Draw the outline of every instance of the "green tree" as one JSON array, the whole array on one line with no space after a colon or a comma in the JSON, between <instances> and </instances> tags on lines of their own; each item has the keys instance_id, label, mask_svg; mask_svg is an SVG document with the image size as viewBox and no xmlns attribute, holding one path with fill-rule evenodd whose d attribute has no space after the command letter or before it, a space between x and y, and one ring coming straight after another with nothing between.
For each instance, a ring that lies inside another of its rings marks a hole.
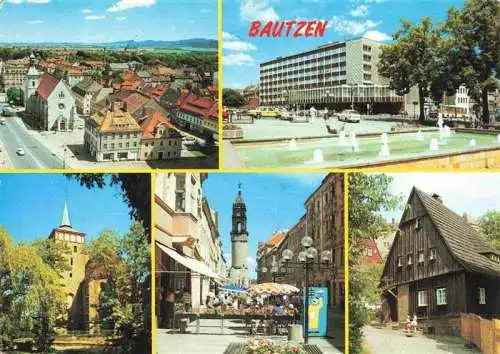
<instances>
[{"instance_id":1,"label":"green tree","mask_svg":"<svg viewBox=\"0 0 500 354\"><path fill-rule=\"evenodd\" d=\"M451 7L448 13L448 19L444 28L450 39L451 47L448 57L448 66L469 90L469 94L477 101L481 103L482 111L482 120L485 124L489 124L488 92L497 88L498 84L497 78L500 71L500 20L500 2L496 0L466 0L462 10Z\"/></svg>"},{"instance_id":2,"label":"green tree","mask_svg":"<svg viewBox=\"0 0 500 354\"><path fill-rule=\"evenodd\" d=\"M494 248L500 251L500 211L494 210L489 210L478 219L478 223L482 230L484 234L488 239L491 243Z\"/></svg>"},{"instance_id":3,"label":"green tree","mask_svg":"<svg viewBox=\"0 0 500 354\"><path fill-rule=\"evenodd\" d=\"M33 241L32 244L36 249L38 254L46 264L53 268L56 272L60 274L65 271L68 271L72 268L68 262L68 257L71 253L71 249L65 243L59 242L55 242L53 239L41 238Z\"/></svg>"},{"instance_id":4,"label":"green tree","mask_svg":"<svg viewBox=\"0 0 500 354\"><path fill-rule=\"evenodd\" d=\"M21 92L19 88L15 87L9 87L7 90L7 97L9 102L13 102L19 105L21 97Z\"/></svg>"},{"instance_id":5,"label":"green tree","mask_svg":"<svg viewBox=\"0 0 500 354\"><path fill-rule=\"evenodd\" d=\"M245 100L243 96L233 89L225 88L223 90L223 104L224 106L233 107L240 107L244 105L245 105Z\"/></svg>"},{"instance_id":6,"label":"green tree","mask_svg":"<svg viewBox=\"0 0 500 354\"><path fill-rule=\"evenodd\" d=\"M350 336L349 347L349 353L356 354L362 352L363 327L368 319L365 307L363 274L361 268L363 257L363 241L367 239L375 239L387 232L387 223L379 212L395 209L401 202L401 197L392 195L389 189L392 178L383 174L373 174L351 173L349 177L349 192L348 197L349 212L348 216L349 236L349 329Z\"/></svg>"},{"instance_id":7,"label":"green tree","mask_svg":"<svg viewBox=\"0 0 500 354\"><path fill-rule=\"evenodd\" d=\"M403 27L394 33L392 43L381 48L380 60L378 66L380 74L390 80L390 87L396 90L399 95L408 94L411 88L417 86L418 92L420 109L419 118L421 122L425 121L424 105L425 101L425 97L429 96L431 86L440 78L438 71L440 67L438 55L441 42L440 30L433 27L430 17L424 17L421 23L412 23L404 18L401 22Z\"/></svg>"},{"instance_id":8,"label":"green tree","mask_svg":"<svg viewBox=\"0 0 500 354\"><path fill-rule=\"evenodd\" d=\"M374 263L368 264L362 264L360 271L360 286L362 290L361 296L367 303L372 304L376 304L380 302L380 298L381 294L379 286L380 281L384 268L384 264Z\"/></svg>"}]
</instances>

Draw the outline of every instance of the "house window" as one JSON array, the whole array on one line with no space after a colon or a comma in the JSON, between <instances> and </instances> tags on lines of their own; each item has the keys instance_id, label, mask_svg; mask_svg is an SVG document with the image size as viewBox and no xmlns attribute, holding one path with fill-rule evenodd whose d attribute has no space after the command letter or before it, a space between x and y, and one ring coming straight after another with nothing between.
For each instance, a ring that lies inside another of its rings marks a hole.
<instances>
[{"instance_id":1,"label":"house window","mask_svg":"<svg viewBox=\"0 0 500 354\"><path fill-rule=\"evenodd\" d=\"M77 251L77 246L74 246L73 249L74 253L78 252Z\"/></svg>"},{"instance_id":2,"label":"house window","mask_svg":"<svg viewBox=\"0 0 500 354\"><path fill-rule=\"evenodd\" d=\"M62 103L61 103L58 105L59 109L64 109L65 107L66 106Z\"/></svg>"},{"instance_id":3,"label":"house window","mask_svg":"<svg viewBox=\"0 0 500 354\"><path fill-rule=\"evenodd\" d=\"M366 256L370 257L373 256L373 249L371 247L367 247L366 250Z\"/></svg>"},{"instance_id":4,"label":"house window","mask_svg":"<svg viewBox=\"0 0 500 354\"><path fill-rule=\"evenodd\" d=\"M72 278L72 273L69 273L69 277Z\"/></svg>"},{"instance_id":5,"label":"house window","mask_svg":"<svg viewBox=\"0 0 500 354\"><path fill-rule=\"evenodd\" d=\"M415 229L417 229L417 230L421 228L422 228L422 218L417 218L415 224Z\"/></svg>"},{"instance_id":6,"label":"house window","mask_svg":"<svg viewBox=\"0 0 500 354\"><path fill-rule=\"evenodd\" d=\"M59 98L61 98L61 99L65 97L64 92L61 91L59 94Z\"/></svg>"},{"instance_id":7,"label":"house window","mask_svg":"<svg viewBox=\"0 0 500 354\"><path fill-rule=\"evenodd\" d=\"M71 258L70 260L70 264L72 267L73 263L73 258Z\"/></svg>"},{"instance_id":8,"label":"house window","mask_svg":"<svg viewBox=\"0 0 500 354\"><path fill-rule=\"evenodd\" d=\"M446 288L440 288L436 289L436 304L439 306L446 305L447 303L447 293Z\"/></svg>"},{"instance_id":9,"label":"house window","mask_svg":"<svg viewBox=\"0 0 500 354\"><path fill-rule=\"evenodd\" d=\"M423 307L428 305L427 296L427 290L420 290L422 291L418 291L418 307Z\"/></svg>"},{"instance_id":10,"label":"house window","mask_svg":"<svg viewBox=\"0 0 500 354\"><path fill-rule=\"evenodd\" d=\"M424 251L419 251L418 254L418 263L424 263L425 258L424 253Z\"/></svg>"},{"instance_id":11,"label":"house window","mask_svg":"<svg viewBox=\"0 0 500 354\"><path fill-rule=\"evenodd\" d=\"M107 149L107 144L105 144L103 145L104 149Z\"/></svg>"},{"instance_id":12,"label":"house window","mask_svg":"<svg viewBox=\"0 0 500 354\"><path fill-rule=\"evenodd\" d=\"M402 257L400 256L398 256L397 261L397 265L398 267L402 267L403 265Z\"/></svg>"},{"instance_id":13,"label":"house window","mask_svg":"<svg viewBox=\"0 0 500 354\"><path fill-rule=\"evenodd\" d=\"M431 248L430 247L429 254L429 260L436 260L437 256L436 249L435 247Z\"/></svg>"},{"instance_id":14,"label":"house window","mask_svg":"<svg viewBox=\"0 0 500 354\"><path fill-rule=\"evenodd\" d=\"M184 192L180 191L182 192L176 192L176 211L179 212L185 212L184 193Z\"/></svg>"},{"instance_id":15,"label":"house window","mask_svg":"<svg viewBox=\"0 0 500 354\"><path fill-rule=\"evenodd\" d=\"M413 256L412 254L408 254L407 257L407 265L410 266L413 264Z\"/></svg>"},{"instance_id":16,"label":"house window","mask_svg":"<svg viewBox=\"0 0 500 354\"><path fill-rule=\"evenodd\" d=\"M480 287L479 290L479 304L483 305L486 304L485 288Z\"/></svg>"}]
</instances>

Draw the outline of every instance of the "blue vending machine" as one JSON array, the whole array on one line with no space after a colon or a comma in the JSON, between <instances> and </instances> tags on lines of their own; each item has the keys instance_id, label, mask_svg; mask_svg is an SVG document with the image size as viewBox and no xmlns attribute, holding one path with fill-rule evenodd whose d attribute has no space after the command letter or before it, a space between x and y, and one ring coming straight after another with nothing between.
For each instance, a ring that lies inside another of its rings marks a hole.
<instances>
[{"instance_id":1,"label":"blue vending machine","mask_svg":"<svg viewBox=\"0 0 500 354\"><path fill-rule=\"evenodd\" d=\"M324 287L309 287L308 308L309 315L308 332L309 336L327 336L327 320L328 298L328 288Z\"/></svg>"}]
</instances>

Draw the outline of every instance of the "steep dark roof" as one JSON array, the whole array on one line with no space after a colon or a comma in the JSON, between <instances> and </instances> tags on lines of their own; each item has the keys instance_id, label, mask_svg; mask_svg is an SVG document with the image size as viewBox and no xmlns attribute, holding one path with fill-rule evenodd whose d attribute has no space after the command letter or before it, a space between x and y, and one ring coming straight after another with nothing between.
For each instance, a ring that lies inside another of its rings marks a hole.
<instances>
[{"instance_id":1,"label":"steep dark roof","mask_svg":"<svg viewBox=\"0 0 500 354\"><path fill-rule=\"evenodd\" d=\"M466 269L471 272L485 274L496 277L500 277L500 263L493 261L481 253L497 253L483 236L461 216L452 211L439 201L427 194L414 187L414 191L428 213L430 218L435 226L437 231L440 235L454 258Z\"/></svg>"}]
</instances>

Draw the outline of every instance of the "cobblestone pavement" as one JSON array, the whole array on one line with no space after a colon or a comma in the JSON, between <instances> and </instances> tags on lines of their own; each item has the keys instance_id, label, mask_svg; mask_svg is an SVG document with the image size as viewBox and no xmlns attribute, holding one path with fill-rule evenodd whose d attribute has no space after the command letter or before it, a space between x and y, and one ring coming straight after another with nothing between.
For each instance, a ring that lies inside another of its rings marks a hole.
<instances>
[{"instance_id":1,"label":"cobblestone pavement","mask_svg":"<svg viewBox=\"0 0 500 354\"><path fill-rule=\"evenodd\" d=\"M170 333L165 329L157 329L156 342L157 354L222 354L230 343L239 342L245 342L250 339L257 337L247 335L236 321L225 321L224 335L221 335L220 324L220 320L201 319L200 322L200 334L194 334L195 330L194 322L191 323L187 331L193 332L188 334ZM332 354L343 353L333 346L330 339L326 338L313 337L309 339L309 343L318 345L324 354ZM266 337L279 340L287 337Z\"/></svg>"},{"instance_id":2,"label":"cobblestone pavement","mask_svg":"<svg viewBox=\"0 0 500 354\"><path fill-rule=\"evenodd\" d=\"M366 326L364 329L365 340L364 341L367 352L371 354L389 354L393 353L416 354L442 354L446 353L461 354L481 353L478 350L465 347L466 342L461 337L435 336L430 337L420 334L420 333L413 337L409 337L401 330L394 330L391 328L385 328L381 329L370 326Z\"/></svg>"}]
</instances>

